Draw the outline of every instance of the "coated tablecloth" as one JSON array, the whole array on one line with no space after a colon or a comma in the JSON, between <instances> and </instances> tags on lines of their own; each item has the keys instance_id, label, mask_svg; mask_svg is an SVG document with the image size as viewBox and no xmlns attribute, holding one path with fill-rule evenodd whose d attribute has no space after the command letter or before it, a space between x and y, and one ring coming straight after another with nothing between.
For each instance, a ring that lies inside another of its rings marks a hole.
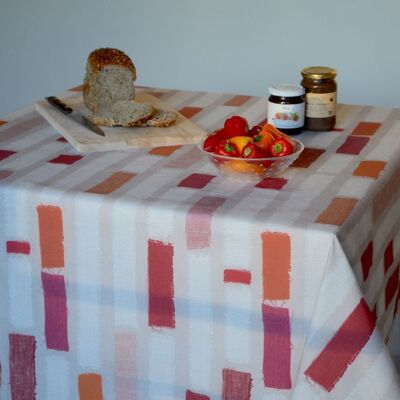
<instances>
[{"instance_id":1,"label":"coated tablecloth","mask_svg":"<svg viewBox=\"0 0 400 400\"><path fill-rule=\"evenodd\" d=\"M0 398L5 399L104 399L185 400L326 399L400 399L400 341L399 302L400 224L400 109L340 104L335 129L328 132L304 132L298 137L306 146L300 158L278 177L249 182L229 179L218 173L193 144L79 155L31 106L0 119ZM144 88L209 132L221 126L226 118L237 113L247 118L251 126L266 119L266 98L240 95ZM59 95L65 97L76 95L77 88Z\"/></svg>"}]
</instances>

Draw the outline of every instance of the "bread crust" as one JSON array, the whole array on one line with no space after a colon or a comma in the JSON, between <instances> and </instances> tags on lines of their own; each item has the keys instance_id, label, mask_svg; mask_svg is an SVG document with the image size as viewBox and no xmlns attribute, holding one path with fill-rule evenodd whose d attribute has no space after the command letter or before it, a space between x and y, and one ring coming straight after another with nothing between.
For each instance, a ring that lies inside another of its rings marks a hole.
<instances>
[{"instance_id":1,"label":"bread crust","mask_svg":"<svg viewBox=\"0 0 400 400\"><path fill-rule=\"evenodd\" d=\"M88 59L88 63L91 68L91 72L101 71L105 66L110 65L117 65L125 67L132 71L134 75L134 80L136 80L136 69L132 61L129 56L122 51L118 49L112 48L99 48L94 50L89 54Z\"/></svg>"}]
</instances>

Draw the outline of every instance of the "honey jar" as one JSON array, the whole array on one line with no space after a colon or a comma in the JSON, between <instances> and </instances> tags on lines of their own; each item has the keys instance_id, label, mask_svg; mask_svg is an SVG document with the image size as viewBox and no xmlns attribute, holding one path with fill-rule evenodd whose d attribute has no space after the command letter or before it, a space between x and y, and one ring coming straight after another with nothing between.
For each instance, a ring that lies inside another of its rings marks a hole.
<instances>
[{"instance_id":1,"label":"honey jar","mask_svg":"<svg viewBox=\"0 0 400 400\"><path fill-rule=\"evenodd\" d=\"M302 78L301 85L305 88L306 94L305 101L306 105L305 110L305 128L314 131L326 131L334 128L336 120L337 92L337 85L335 81L336 74L336 70L329 67L316 66L304 68L301 72Z\"/></svg>"}]
</instances>

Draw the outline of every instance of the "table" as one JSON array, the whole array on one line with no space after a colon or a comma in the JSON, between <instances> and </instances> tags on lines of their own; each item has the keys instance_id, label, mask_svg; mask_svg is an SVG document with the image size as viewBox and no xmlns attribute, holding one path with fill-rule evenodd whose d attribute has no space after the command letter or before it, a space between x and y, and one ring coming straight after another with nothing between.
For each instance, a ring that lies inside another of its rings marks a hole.
<instances>
[{"instance_id":1,"label":"table","mask_svg":"<svg viewBox=\"0 0 400 400\"><path fill-rule=\"evenodd\" d=\"M305 132L298 137L307 147L297 162L280 176L252 183L223 178L202 156L195 145L145 148L133 151L78 154L31 106L0 119L0 352L1 374L0 398L5 399L183 399L190 400L309 399L400 399L400 344L399 291L400 239L400 109L340 104L335 130L321 133ZM238 114L246 117L251 125L266 119L266 98L239 95L146 88L138 89L152 93L208 131L218 128L229 115ZM64 98L76 94L78 87L59 95Z\"/></svg>"}]
</instances>

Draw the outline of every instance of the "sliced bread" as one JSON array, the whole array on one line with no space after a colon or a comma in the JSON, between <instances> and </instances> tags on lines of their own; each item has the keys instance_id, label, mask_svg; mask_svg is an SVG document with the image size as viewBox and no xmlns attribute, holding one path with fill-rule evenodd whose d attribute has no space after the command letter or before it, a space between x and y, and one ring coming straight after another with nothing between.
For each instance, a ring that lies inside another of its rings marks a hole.
<instances>
[{"instance_id":1,"label":"sliced bread","mask_svg":"<svg viewBox=\"0 0 400 400\"><path fill-rule=\"evenodd\" d=\"M124 100L116 102L107 109L102 111L100 114L94 114L92 119L95 124L103 126L120 126L131 127L143 124L151 117L154 111L153 107L147 103L139 103L134 101Z\"/></svg>"},{"instance_id":2,"label":"sliced bread","mask_svg":"<svg viewBox=\"0 0 400 400\"><path fill-rule=\"evenodd\" d=\"M108 110L116 102L122 100L133 100L135 96L135 91L134 82L136 79L136 69L131 59L125 53L120 50L112 48L100 48L93 51L89 54L86 66L86 73L84 78L83 93L84 102L88 109L94 114L100 114Z\"/></svg>"},{"instance_id":3,"label":"sliced bread","mask_svg":"<svg viewBox=\"0 0 400 400\"><path fill-rule=\"evenodd\" d=\"M176 121L177 117L177 113L171 111L167 111L155 110L156 111L152 114L150 118L145 121L144 121L137 125L138 126L162 127L167 127L171 125Z\"/></svg>"}]
</instances>

